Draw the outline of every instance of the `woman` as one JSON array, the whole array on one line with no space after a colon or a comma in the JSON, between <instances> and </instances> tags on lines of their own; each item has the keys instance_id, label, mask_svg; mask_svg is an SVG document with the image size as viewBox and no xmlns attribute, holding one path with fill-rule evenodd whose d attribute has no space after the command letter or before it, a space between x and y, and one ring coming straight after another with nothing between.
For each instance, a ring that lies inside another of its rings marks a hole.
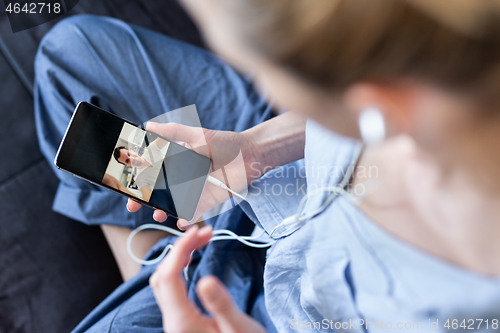
<instances>
[{"instance_id":1,"label":"woman","mask_svg":"<svg viewBox=\"0 0 500 333\"><path fill-rule=\"evenodd\" d=\"M389 137L379 145L366 147L357 167L378 166L378 181L355 175L354 184L373 183L357 210L339 197L325 212L273 246L268 255L264 282L268 311L278 331L286 331L311 322L338 321L386 322L385 328L420 328L413 323L422 322L423 330L464 322L478 330L479 319L490 319L490 330L497 329L500 306L499 282L495 278L500 272L499 247L496 238L500 231L500 150L496 147L500 134L498 83L500 79L500 1L251 1L202 1L186 0L185 4L197 20L213 48L240 69L253 72L259 85L268 89L270 96L283 108L292 109L312 118L334 132L359 139L358 120L364 110L375 107L383 114ZM163 314L165 331L183 331L182 318L191 318L186 330L201 332L194 324L208 319L194 316L191 307L173 312L180 300L172 296L176 278L190 251L206 242L208 230L192 231L152 277L152 285ZM206 308L214 313L215 331L230 332L258 331L228 306L220 285L212 278L199 282L198 289ZM307 125L306 158L321 160L322 155L338 156L340 147L318 146L328 134L318 135L318 125ZM370 233L356 236L347 242L351 232ZM296 249L304 250L300 255L289 254ZM326 270L330 272L329 278L319 276ZM308 176L308 185L319 180ZM330 142L344 141L332 136Z\"/></svg>"},{"instance_id":2,"label":"woman","mask_svg":"<svg viewBox=\"0 0 500 333\"><path fill-rule=\"evenodd\" d=\"M215 277L190 278L187 292L182 273L192 251L204 247L211 236L210 227L189 229L149 279L163 316L162 324L165 332L255 332L306 329L347 331L406 330L416 331L458 329L497 330L500 305L499 260L500 246L495 238L500 232L500 151L496 147L500 134L498 81L500 77L500 1L350 0L272 0L212 1L184 0L212 48L240 70L253 74L257 85L281 108L309 117L304 134L304 120L289 112L240 133L209 131L196 135L188 128L177 125L149 124L149 129L171 139L184 141L196 148L205 138L209 146L217 141L238 144L245 158L249 205L241 205L246 214L277 240L268 252L264 274L265 305L242 309L238 291L225 279L229 292ZM200 214L224 200L221 193L209 187L203 198ZM298 173L283 177L284 165L304 157L305 161L293 162L296 170L306 169L305 179ZM228 168L228 182L243 178L241 171ZM297 211L305 183L309 196L302 210ZM280 184L282 193L266 192L266 188ZM361 152L358 140L361 136L370 139ZM200 260L219 253L205 250ZM128 209L135 212L140 206L129 201ZM297 214L305 219L293 218L283 225L283 219ZM148 277L152 270L144 269L138 276ZM167 217L161 212L154 212L160 222ZM208 317L199 310L201 306L214 316ZM194 285L198 280L197 293L200 303L194 296ZM355 167L354 173L337 171ZM277 168L260 178L264 171Z\"/></svg>"}]
</instances>

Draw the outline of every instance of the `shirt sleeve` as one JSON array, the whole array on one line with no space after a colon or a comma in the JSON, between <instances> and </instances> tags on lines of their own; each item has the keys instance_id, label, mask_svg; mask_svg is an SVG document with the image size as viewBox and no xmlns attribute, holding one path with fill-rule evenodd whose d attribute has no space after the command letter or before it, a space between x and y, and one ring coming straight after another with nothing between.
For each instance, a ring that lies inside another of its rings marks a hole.
<instances>
[{"instance_id":1,"label":"shirt sleeve","mask_svg":"<svg viewBox=\"0 0 500 333\"><path fill-rule=\"evenodd\" d=\"M249 186L247 198L248 203L242 203L241 207L254 222L259 224L269 233L286 218L296 214L302 214L298 210L301 200L307 195L308 191L313 192L325 186L334 186L340 182L345 174L357 145L356 141L339 136L326 129L314 121L308 120L306 127L306 141L304 154L305 158L278 168L267 173ZM274 231L273 238L288 236L299 228L301 224L291 224L286 226L281 226ZM309 210L310 206L319 206L323 199L323 195L317 195L307 200L303 211Z\"/></svg>"},{"instance_id":2,"label":"shirt sleeve","mask_svg":"<svg viewBox=\"0 0 500 333\"><path fill-rule=\"evenodd\" d=\"M264 176L249 185L247 197L248 202L242 202L241 207L244 211L255 223L263 228L269 233L286 218L297 213L300 202L307 192L307 185L306 181L304 160L299 160L268 172ZM285 228L280 228L275 231L273 237L282 237L290 234L295 231L294 226L290 226Z\"/></svg>"}]
</instances>

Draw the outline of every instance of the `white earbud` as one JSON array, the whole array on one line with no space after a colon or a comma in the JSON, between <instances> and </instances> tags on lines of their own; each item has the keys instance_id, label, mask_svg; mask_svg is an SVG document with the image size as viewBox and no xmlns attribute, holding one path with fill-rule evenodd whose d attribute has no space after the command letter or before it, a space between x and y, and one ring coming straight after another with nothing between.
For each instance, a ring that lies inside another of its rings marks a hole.
<instances>
[{"instance_id":1,"label":"white earbud","mask_svg":"<svg viewBox=\"0 0 500 333\"><path fill-rule=\"evenodd\" d=\"M363 140L367 145L376 144L381 142L385 139L386 135L385 122L384 117L381 111L376 108L368 108L363 110L359 117L359 127L361 135Z\"/></svg>"}]
</instances>

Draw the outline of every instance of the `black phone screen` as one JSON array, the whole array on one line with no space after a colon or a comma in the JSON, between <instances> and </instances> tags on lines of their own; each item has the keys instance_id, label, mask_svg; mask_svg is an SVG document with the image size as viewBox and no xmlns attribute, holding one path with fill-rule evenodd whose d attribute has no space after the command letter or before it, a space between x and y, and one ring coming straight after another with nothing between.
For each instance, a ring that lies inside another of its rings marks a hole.
<instances>
[{"instance_id":1,"label":"black phone screen","mask_svg":"<svg viewBox=\"0 0 500 333\"><path fill-rule=\"evenodd\" d=\"M171 215L189 220L194 216L211 164L210 159L184 147L159 136L95 106L82 101L76 109L55 160L56 166L85 179L167 212Z\"/></svg>"}]
</instances>

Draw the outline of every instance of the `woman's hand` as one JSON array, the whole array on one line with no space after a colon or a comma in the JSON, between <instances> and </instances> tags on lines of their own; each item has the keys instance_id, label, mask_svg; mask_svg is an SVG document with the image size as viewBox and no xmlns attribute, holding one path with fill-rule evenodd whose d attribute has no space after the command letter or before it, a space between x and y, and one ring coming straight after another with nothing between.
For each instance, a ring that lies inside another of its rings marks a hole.
<instances>
[{"instance_id":1,"label":"woman's hand","mask_svg":"<svg viewBox=\"0 0 500 333\"><path fill-rule=\"evenodd\" d=\"M212 171L210 175L222 181L232 189L239 192L245 189L250 182L261 176L260 172L257 168L261 165L256 156L255 146L248 136L241 133L226 131L217 131L171 123L164 124L154 123L148 123L146 129L172 141L177 141L186 147L212 159ZM220 187L207 183L203 191L198 208L191 223L195 222L206 212L230 198L229 193ZM127 209L133 213L142 207L140 203L129 199ZM166 221L167 213L157 209L154 213L154 219L159 222ZM178 227L183 228L189 225L188 221L179 218Z\"/></svg>"},{"instance_id":2,"label":"woman's hand","mask_svg":"<svg viewBox=\"0 0 500 333\"><path fill-rule=\"evenodd\" d=\"M201 154L212 159L212 171L210 175L220 180L233 190L239 192L243 190L253 181L259 178L266 172L274 168L304 157L306 119L289 111L272 119L260 124L241 133L211 130L172 123L163 124L155 123L148 123L146 129L172 141L177 141ZM198 208L191 223L195 223L203 214L230 198L230 194L225 190L212 184L207 183L202 194ZM127 209L134 213L141 208L141 204L129 198ZM156 210L153 216L156 221L161 222L166 220L167 214L160 210ZM178 225L181 230L189 225L188 221L179 218Z\"/></svg>"},{"instance_id":3,"label":"woman's hand","mask_svg":"<svg viewBox=\"0 0 500 333\"><path fill-rule=\"evenodd\" d=\"M164 331L171 333L182 332L205 333L262 333L266 330L256 321L235 307L230 295L225 287L216 277L208 276L201 279L197 285L197 294L206 310L211 313L212 317L206 316L188 299L186 287L182 274L183 269L189 262L192 252L206 245L212 236L212 230L209 226L199 229L195 225L175 242L172 249L150 278L150 284L162 313Z\"/></svg>"}]
</instances>

